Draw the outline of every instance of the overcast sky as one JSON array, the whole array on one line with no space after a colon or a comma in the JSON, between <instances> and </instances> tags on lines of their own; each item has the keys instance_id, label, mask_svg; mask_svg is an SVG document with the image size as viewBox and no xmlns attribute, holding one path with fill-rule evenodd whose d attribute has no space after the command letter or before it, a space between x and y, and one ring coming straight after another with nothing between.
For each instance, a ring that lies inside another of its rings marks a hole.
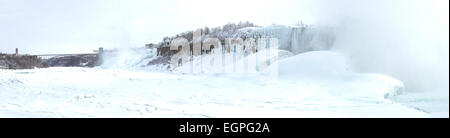
<instances>
[{"instance_id":1,"label":"overcast sky","mask_svg":"<svg viewBox=\"0 0 450 138\"><path fill-rule=\"evenodd\" d=\"M292 24L300 20L310 24L318 24L324 17L333 15L332 13L338 12L355 3L361 3L361 0L346 0L340 1L328 0L230 0L0 0L0 52L13 53L15 47L19 48L20 53L37 54L91 52L99 47L111 48L120 47L138 47L151 42L158 42L165 36L170 36L182 32L205 26L214 27L223 25L229 22L249 21L259 25L268 25L273 23L284 24ZM446 16L437 16L444 19L443 26L448 26L448 0L443 0L446 6L442 6L440 2L434 5L439 12L445 12ZM342 2L345 6L339 6Z\"/></svg>"}]
</instances>

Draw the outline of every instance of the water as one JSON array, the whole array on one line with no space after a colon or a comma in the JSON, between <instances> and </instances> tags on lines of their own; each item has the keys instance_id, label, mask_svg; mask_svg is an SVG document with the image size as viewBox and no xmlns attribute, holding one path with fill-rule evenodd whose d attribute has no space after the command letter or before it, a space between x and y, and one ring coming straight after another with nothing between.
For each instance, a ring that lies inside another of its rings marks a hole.
<instances>
[{"instance_id":1,"label":"water","mask_svg":"<svg viewBox=\"0 0 450 138\"><path fill-rule=\"evenodd\" d=\"M296 54L302 53L310 51L316 51L327 50L331 49L333 45L336 38L333 28L324 26L319 27L307 26L292 26L276 25L266 26L267 27L259 28L255 29L252 33L258 34L262 34L267 37L274 37L279 39L279 49L287 50Z\"/></svg>"}]
</instances>

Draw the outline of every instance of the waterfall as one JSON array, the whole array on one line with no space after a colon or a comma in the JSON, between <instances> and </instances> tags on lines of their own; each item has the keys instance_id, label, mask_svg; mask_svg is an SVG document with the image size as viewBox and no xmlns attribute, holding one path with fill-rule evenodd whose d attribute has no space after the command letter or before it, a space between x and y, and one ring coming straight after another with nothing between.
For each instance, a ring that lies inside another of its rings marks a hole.
<instances>
[{"instance_id":1,"label":"waterfall","mask_svg":"<svg viewBox=\"0 0 450 138\"><path fill-rule=\"evenodd\" d=\"M266 37L274 37L279 39L279 49L283 50L287 50L295 54L303 53L310 51L329 50L332 46L334 42L335 38L334 30L332 28L324 27L321 28L317 27L305 26L307 27L291 26L276 25L267 26L262 28L253 30L253 33L257 34L261 34Z\"/></svg>"},{"instance_id":2,"label":"waterfall","mask_svg":"<svg viewBox=\"0 0 450 138\"><path fill-rule=\"evenodd\" d=\"M148 63L149 61L153 60L156 56L155 50L152 50L144 48L124 48L120 49L117 49L109 51L104 53L103 57L104 59L104 63L100 66L103 68L126 69L136 69L141 67L145 67Z\"/></svg>"},{"instance_id":3,"label":"waterfall","mask_svg":"<svg viewBox=\"0 0 450 138\"><path fill-rule=\"evenodd\" d=\"M291 29L291 33L290 42L291 40L290 48L289 50L294 53L299 53L307 51L306 49L306 45L304 45L305 39L306 41L305 35L303 35L303 28L293 28ZM303 45L302 43L303 41Z\"/></svg>"}]
</instances>

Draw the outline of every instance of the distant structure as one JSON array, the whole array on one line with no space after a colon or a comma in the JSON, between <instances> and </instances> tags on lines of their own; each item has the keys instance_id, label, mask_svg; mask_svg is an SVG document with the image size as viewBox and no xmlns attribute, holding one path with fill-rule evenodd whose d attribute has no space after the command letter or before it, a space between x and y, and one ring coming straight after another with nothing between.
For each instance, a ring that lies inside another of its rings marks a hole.
<instances>
[{"instance_id":1,"label":"distant structure","mask_svg":"<svg viewBox=\"0 0 450 138\"><path fill-rule=\"evenodd\" d=\"M55 54L33 55L20 55L17 47L14 54L0 54L0 69L25 69L42 68L59 66L60 67L92 67L101 65L103 61L103 51L104 51L102 47L100 47L96 53L66 54Z\"/></svg>"},{"instance_id":2,"label":"distant structure","mask_svg":"<svg viewBox=\"0 0 450 138\"><path fill-rule=\"evenodd\" d=\"M97 53L98 53L97 58L97 66L101 65L103 62L103 47L100 47Z\"/></svg>"}]
</instances>

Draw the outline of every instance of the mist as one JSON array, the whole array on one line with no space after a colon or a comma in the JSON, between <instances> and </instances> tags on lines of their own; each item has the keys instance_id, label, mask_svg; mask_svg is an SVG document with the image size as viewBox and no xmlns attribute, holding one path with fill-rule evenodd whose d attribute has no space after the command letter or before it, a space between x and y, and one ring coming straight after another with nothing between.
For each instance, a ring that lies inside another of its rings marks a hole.
<instances>
[{"instance_id":1,"label":"mist","mask_svg":"<svg viewBox=\"0 0 450 138\"><path fill-rule=\"evenodd\" d=\"M353 68L359 72L370 73L379 73L389 75L403 81L406 92L431 92L448 93L449 89L449 39L448 0L441 0L348 0L330 1L325 0L318 2L319 11L317 24L336 27L337 37L332 50L345 53L348 57Z\"/></svg>"}]
</instances>

